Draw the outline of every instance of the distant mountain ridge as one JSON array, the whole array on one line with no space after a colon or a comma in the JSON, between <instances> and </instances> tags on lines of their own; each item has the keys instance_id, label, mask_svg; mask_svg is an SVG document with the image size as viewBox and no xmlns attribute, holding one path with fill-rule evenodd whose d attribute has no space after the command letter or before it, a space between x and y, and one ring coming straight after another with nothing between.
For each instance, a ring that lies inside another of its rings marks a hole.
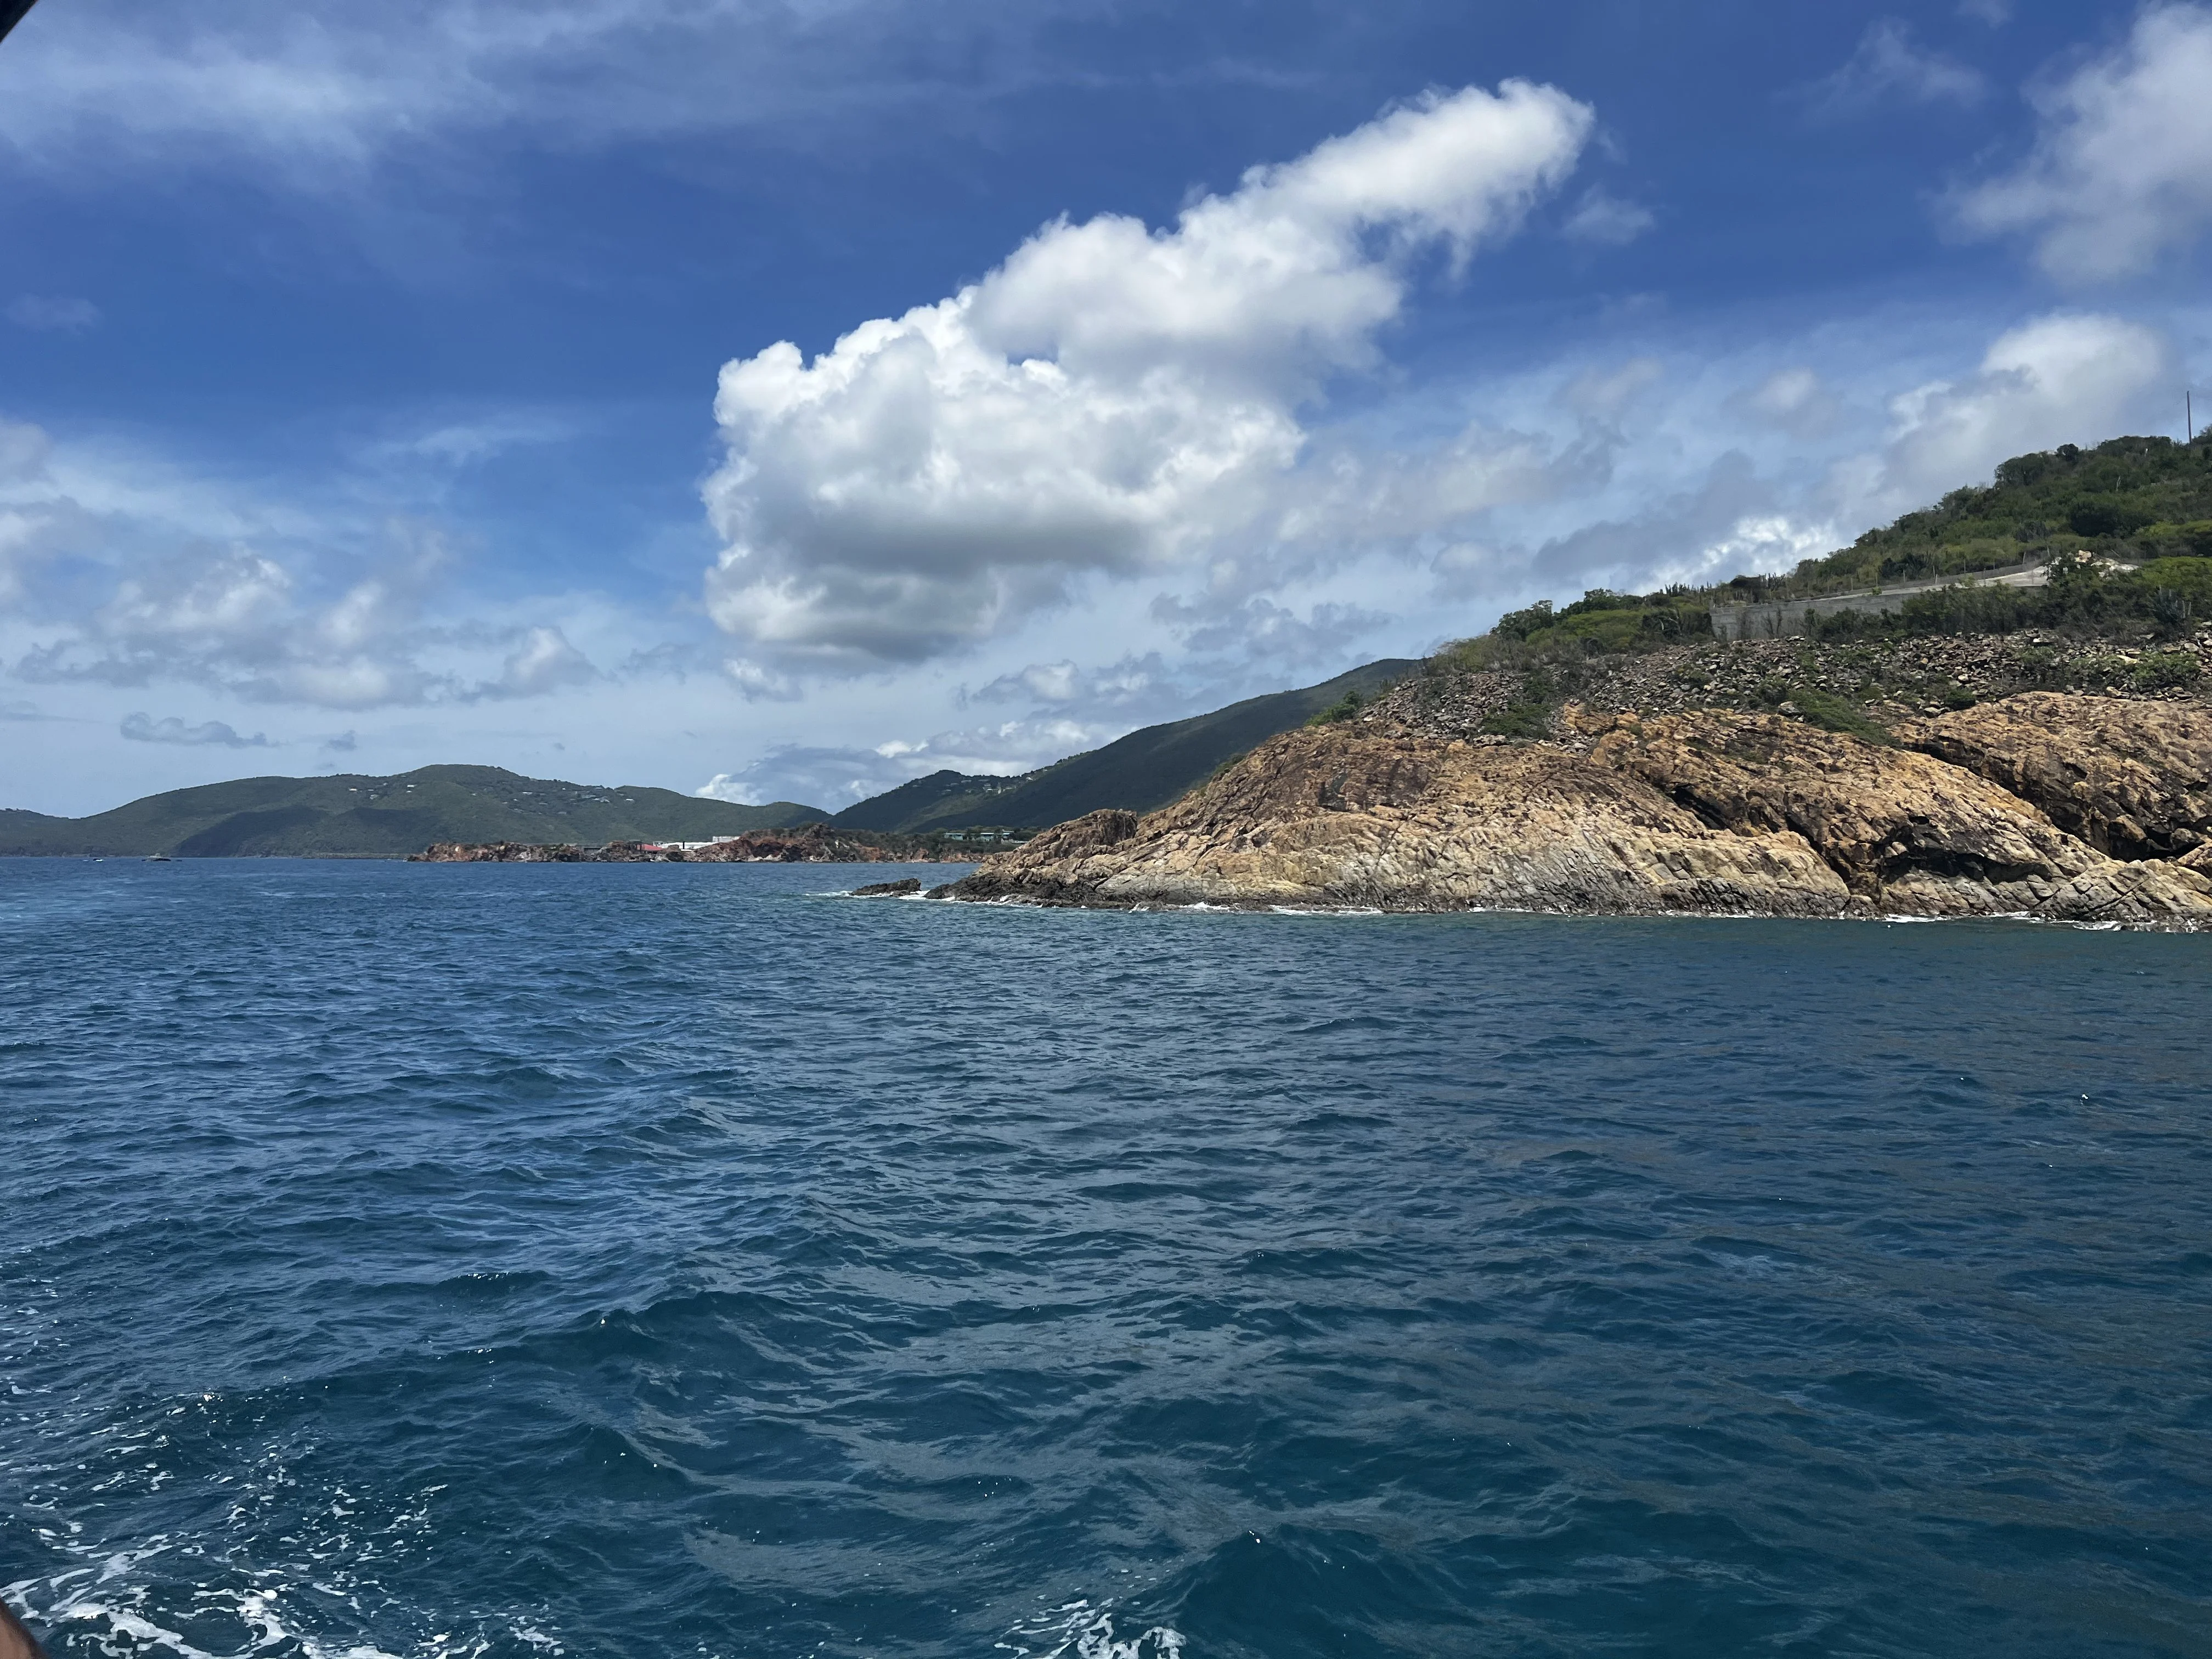
<instances>
[{"instance_id":1,"label":"distant mountain ridge","mask_svg":"<svg viewBox=\"0 0 2212 1659\"><path fill-rule=\"evenodd\" d=\"M437 842L512 842L598 845L617 840L692 841L823 821L823 809L786 802L749 807L653 787L591 786L530 778L494 766L434 765L395 776L264 777L191 787L145 797L101 814L73 819L19 810L0 810L0 855L404 857Z\"/></svg>"},{"instance_id":2,"label":"distant mountain ridge","mask_svg":"<svg viewBox=\"0 0 2212 1659\"><path fill-rule=\"evenodd\" d=\"M1142 812L1168 805L1227 763L1271 737L1300 726L1352 694L1369 698L1419 668L1415 660L1388 659L1363 665L1320 684L1248 699L1206 714L1140 729L1102 747L1014 778L939 771L848 807L830 820L837 827L924 834L986 825L1042 828L1107 806Z\"/></svg>"},{"instance_id":3,"label":"distant mountain ridge","mask_svg":"<svg viewBox=\"0 0 2212 1659\"><path fill-rule=\"evenodd\" d=\"M1143 812L1167 804L1258 743L1304 723L1352 695L1370 698L1419 666L1411 659L1381 659L1317 685L1247 699L1217 711L1139 730L1106 745L1012 779L942 770L837 812L789 801L750 807L640 786L610 787L526 777L493 766L433 765L395 776L260 777L164 792L83 819L0 808L0 855L406 857L436 843L599 846L615 841L694 841L828 822L836 828L923 835L989 825L1042 828L1108 805Z\"/></svg>"}]
</instances>

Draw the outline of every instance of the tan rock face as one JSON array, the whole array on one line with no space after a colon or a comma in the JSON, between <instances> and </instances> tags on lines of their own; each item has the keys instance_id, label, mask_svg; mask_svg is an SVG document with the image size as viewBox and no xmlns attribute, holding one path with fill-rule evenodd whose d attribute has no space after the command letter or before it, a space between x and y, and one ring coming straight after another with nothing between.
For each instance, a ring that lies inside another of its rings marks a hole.
<instances>
[{"instance_id":1,"label":"tan rock face","mask_svg":"<svg viewBox=\"0 0 2212 1659\"><path fill-rule=\"evenodd\" d=\"M2123 866L2057 827L2035 806L1980 776L1922 753L1882 747L1775 715L1708 714L1649 719L1620 715L1601 724L1591 758L1643 778L1717 827L1795 831L1856 893L1886 913L1934 915L2026 913L2070 920L2163 921L2189 915L2194 882L2166 868Z\"/></svg>"},{"instance_id":2,"label":"tan rock face","mask_svg":"<svg viewBox=\"0 0 2212 1659\"><path fill-rule=\"evenodd\" d=\"M1981 777L1923 754L1878 747L1778 717L1712 713L1649 719L1610 715L1578 722L1593 744L1586 755L1553 746L1486 746L1340 726L1289 733L1260 747L1207 786L1156 814L1093 813L992 860L945 892L953 897L1122 907L1158 904L1308 905L1431 910L1495 907L1587 913L1709 912L1787 915L2025 914L2153 926L2212 924L2212 881L2170 863L2119 863L2057 828L2036 808Z\"/></svg>"},{"instance_id":3,"label":"tan rock face","mask_svg":"<svg viewBox=\"0 0 2212 1659\"><path fill-rule=\"evenodd\" d=\"M1985 778L2041 810L2057 826L2113 857L2130 860L2184 857L2212 842L2212 713L2198 705L2030 692L1921 722L1902 734L1912 747Z\"/></svg>"},{"instance_id":4,"label":"tan rock face","mask_svg":"<svg viewBox=\"0 0 2212 1659\"><path fill-rule=\"evenodd\" d=\"M1504 907L1607 913L1710 911L1833 915L1850 906L1850 892L1797 836L1716 832L1643 781L1557 749L1475 746L1417 738L1370 737L1343 727L1291 733L1264 745L1206 788L1141 821L1102 812L1058 829L989 862L951 890L962 898L1015 897L1055 903L1368 906L1406 910Z\"/></svg>"}]
</instances>

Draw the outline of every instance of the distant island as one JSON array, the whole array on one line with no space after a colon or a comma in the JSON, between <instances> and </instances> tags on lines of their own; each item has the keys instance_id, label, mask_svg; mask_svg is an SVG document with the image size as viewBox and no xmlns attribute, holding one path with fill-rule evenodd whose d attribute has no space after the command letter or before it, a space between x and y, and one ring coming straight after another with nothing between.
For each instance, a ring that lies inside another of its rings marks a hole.
<instances>
[{"instance_id":1,"label":"distant island","mask_svg":"<svg viewBox=\"0 0 2212 1659\"><path fill-rule=\"evenodd\" d=\"M1271 739L1168 808L1091 813L997 855L939 895L956 899L1121 908L1187 905L1822 915L2006 915L2179 930L2212 927L2212 443L2130 438L2007 461L1990 489L1965 490L1786 576L1636 596L1595 590L1576 604L1510 614L1487 635L1446 647L1377 700L1346 699L1306 728ZM1761 606L1763 630L1725 626Z\"/></svg>"},{"instance_id":2,"label":"distant island","mask_svg":"<svg viewBox=\"0 0 2212 1659\"><path fill-rule=\"evenodd\" d=\"M896 856L914 861L972 860L1006 842L1024 842L1039 829L1103 809L1144 811L1167 805L1262 741L1341 708L1377 696L1423 665L1417 660L1392 659L1364 665L1319 684L1254 697L1206 714L1139 729L1103 746L1013 777L939 770L858 803L798 836L756 833L717 848L627 840L607 844L459 838L416 856L425 862L763 861L873 862Z\"/></svg>"},{"instance_id":3,"label":"distant island","mask_svg":"<svg viewBox=\"0 0 2212 1659\"><path fill-rule=\"evenodd\" d=\"M603 845L618 841L698 841L818 822L829 815L819 808L787 802L750 807L641 786L602 787L530 778L495 767L434 764L398 776L264 777L186 788L155 794L96 816L74 819L15 810L0 811L0 854L171 857L301 856L404 858L439 842L474 841Z\"/></svg>"}]
</instances>

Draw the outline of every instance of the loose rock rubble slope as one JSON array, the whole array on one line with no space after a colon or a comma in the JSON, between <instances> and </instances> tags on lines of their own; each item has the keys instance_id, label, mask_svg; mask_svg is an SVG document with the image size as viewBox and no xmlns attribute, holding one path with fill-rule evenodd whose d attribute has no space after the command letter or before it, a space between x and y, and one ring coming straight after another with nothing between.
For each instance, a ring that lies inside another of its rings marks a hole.
<instances>
[{"instance_id":1,"label":"loose rock rubble slope","mask_svg":"<svg viewBox=\"0 0 2212 1659\"><path fill-rule=\"evenodd\" d=\"M1712 641L1575 663L1470 669L1438 659L1377 700L1362 716L1365 723L1439 737L1474 736L1510 708L1540 707L1553 736L1561 735L1556 712L1567 700L1613 713L1682 714L1717 708L1769 710L1805 688L1863 707L1876 720L1911 719L2034 690L2068 691L2131 701L2205 705L2212 680L2212 629L2164 647L2124 646L2034 634L1925 638L1842 645L1812 644L1800 640Z\"/></svg>"}]
</instances>

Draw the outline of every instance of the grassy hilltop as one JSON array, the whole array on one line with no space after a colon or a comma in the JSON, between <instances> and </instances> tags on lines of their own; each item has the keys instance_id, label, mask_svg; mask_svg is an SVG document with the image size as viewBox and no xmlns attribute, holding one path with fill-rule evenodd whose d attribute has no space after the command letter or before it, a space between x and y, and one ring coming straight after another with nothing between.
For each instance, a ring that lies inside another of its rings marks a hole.
<instances>
[{"instance_id":1,"label":"grassy hilltop","mask_svg":"<svg viewBox=\"0 0 2212 1659\"><path fill-rule=\"evenodd\" d=\"M1718 708L1781 712L1881 744L1893 724L2029 690L2074 691L2118 697L2202 700L2212 673L2212 441L2124 437L2085 450L2070 446L2005 461L1989 488L1962 489L1789 573L1638 595L1594 590L1565 606L1542 603L1502 617L1489 634L1443 647L1386 698L1384 713L1421 731L1528 739L1559 736L1568 702L1665 714ZM1713 636L1713 606L1747 601L1778 605L1887 588L1896 608L1796 611L1786 636L1728 641ZM2047 583L2030 587L1978 580L1977 575L2021 575L2024 562L2045 567Z\"/></svg>"},{"instance_id":2,"label":"grassy hilltop","mask_svg":"<svg viewBox=\"0 0 2212 1659\"><path fill-rule=\"evenodd\" d=\"M1786 575L1741 576L1710 587L1678 586L1644 595L1597 589L1562 607L1546 602L1503 617L1487 636L1454 648L1463 657L1625 652L1655 649L1707 635L1714 603L1790 601L1954 579L1958 584L1911 599L1891 617L1848 613L1823 618L1814 638L1832 641L1930 634L2008 632L2027 627L2130 629L2170 639L2212 612L2212 439L2185 445L2164 437L2118 437L2087 450L2069 445L2002 462L1990 486L1955 489L1936 504L1863 534L1849 548L1802 562ZM2052 562L2055 578L2045 589L1975 586L1970 579L2028 562ZM2115 561L2140 568L2121 574L2106 568Z\"/></svg>"},{"instance_id":3,"label":"grassy hilltop","mask_svg":"<svg viewBox=\"0 0 2212 1659\"><path fill-rule=\"evenodd\" d=\"M440 841L604 843L614 840L698 840L818 821L828 815L819 809L790 803L745 807L653 787L591 786L529 778L491 766L434 765L396 776L266 777L191 787L147 797L101 814L75 819L20 811L0 811L0 854L168 855L184 857L256 855L399 857Z\"/></svg>"}]
</instances>

